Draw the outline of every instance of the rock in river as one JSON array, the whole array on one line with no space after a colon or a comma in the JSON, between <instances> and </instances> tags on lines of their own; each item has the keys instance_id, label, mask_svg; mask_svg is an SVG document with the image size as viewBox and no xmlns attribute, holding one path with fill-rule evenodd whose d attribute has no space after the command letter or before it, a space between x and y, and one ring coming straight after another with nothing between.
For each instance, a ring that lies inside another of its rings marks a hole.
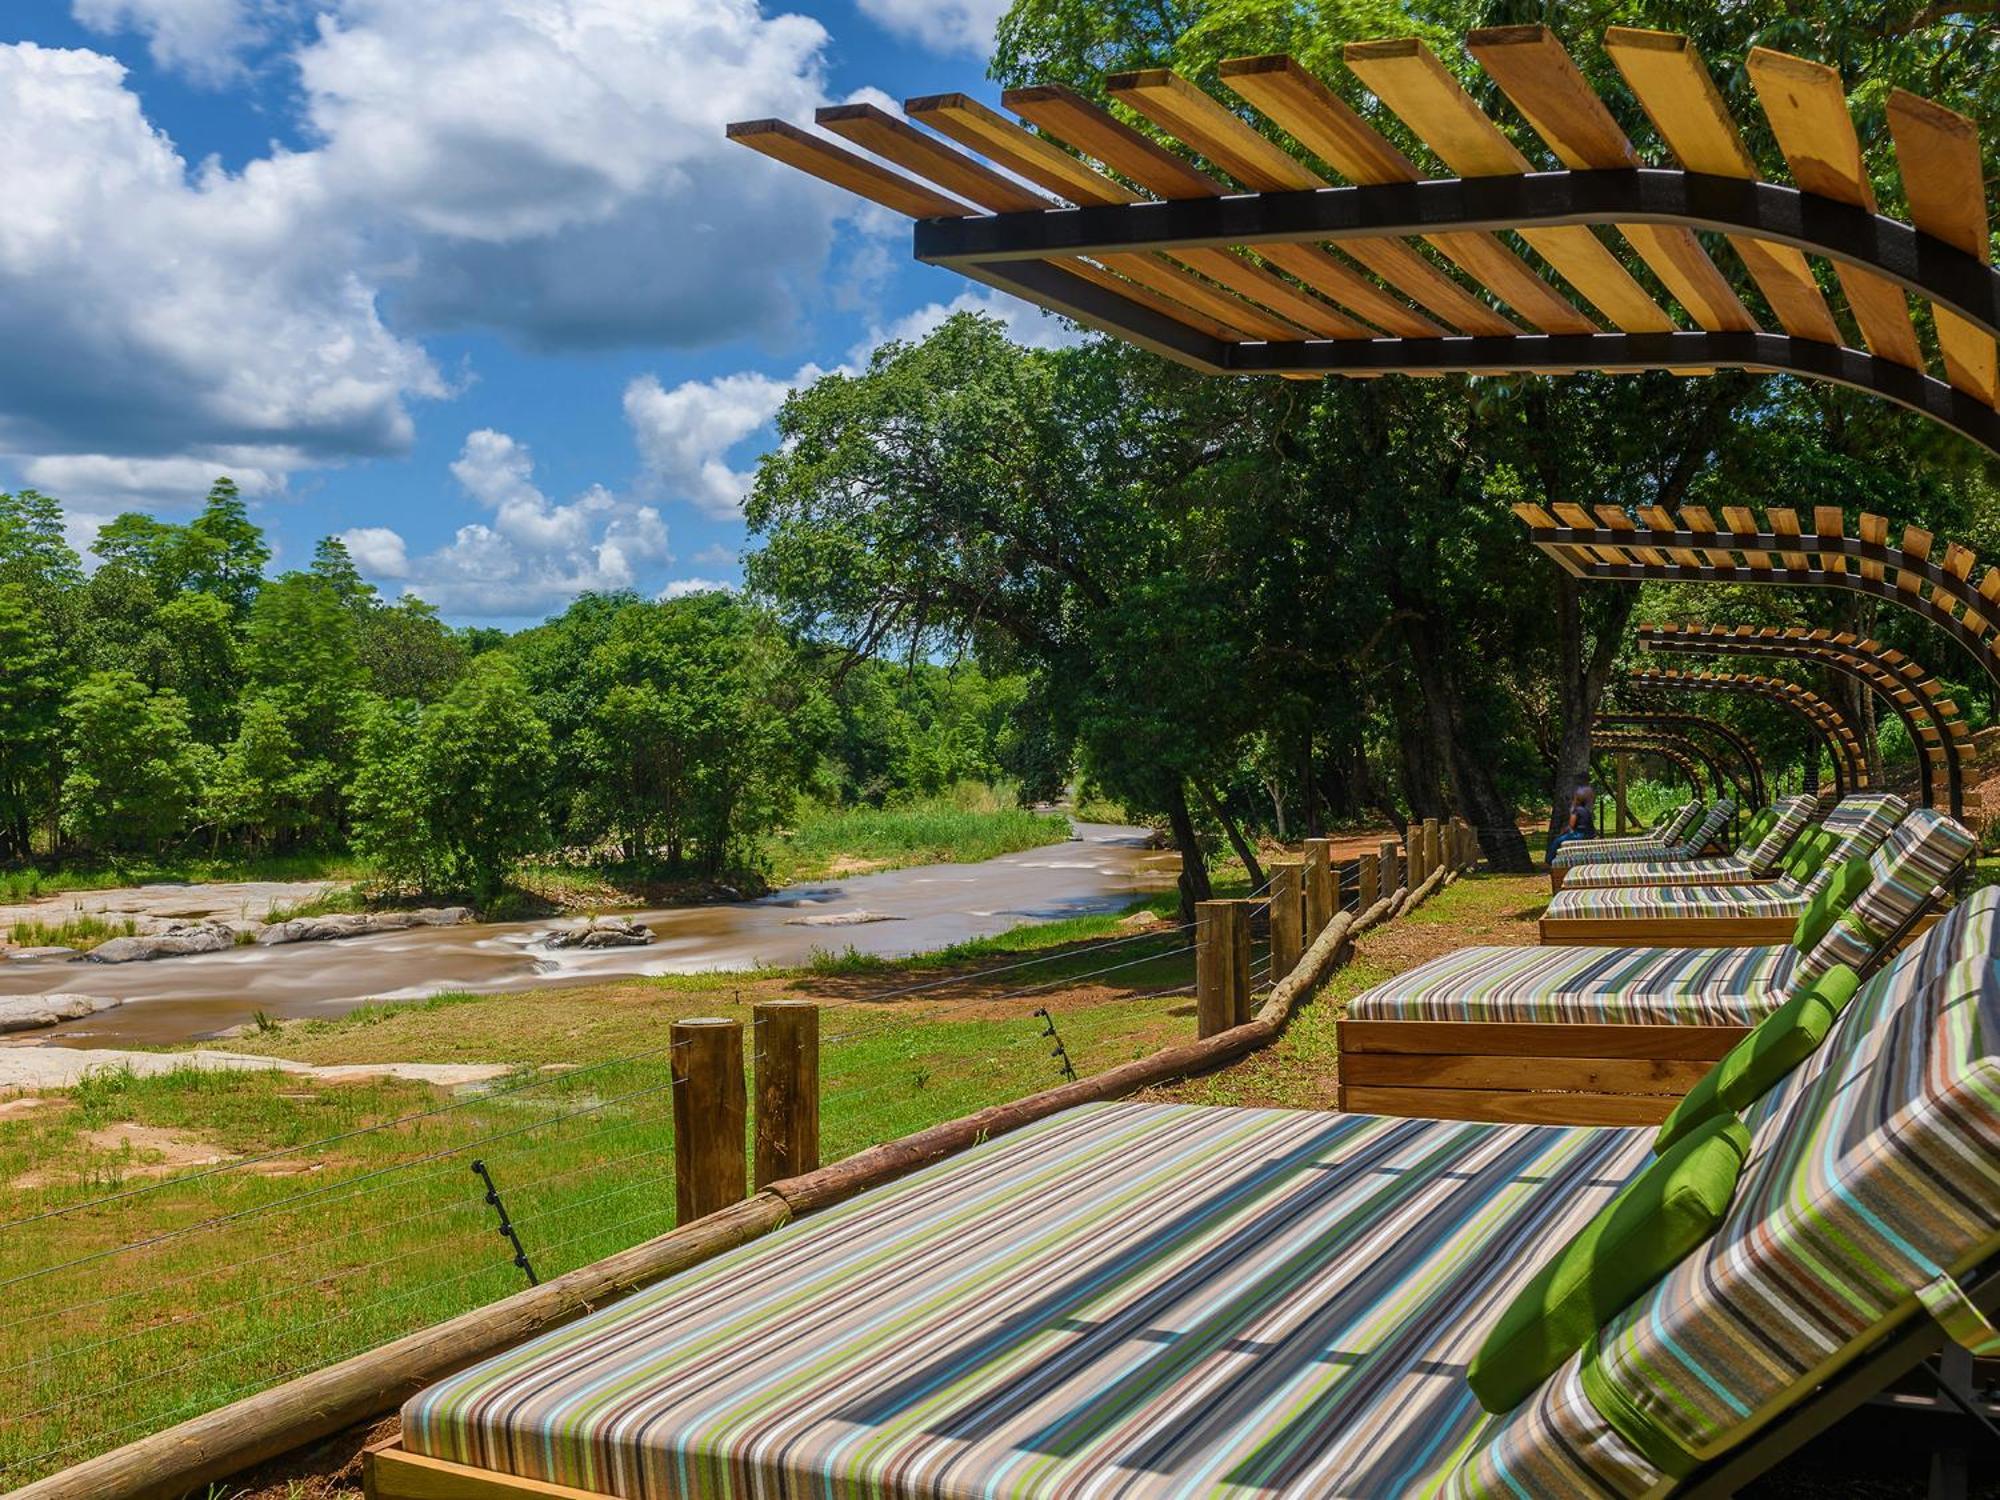
<instances>
[{"instance_id":1,"label":"rock in river","mask_svg":"<svg viewBox=\"0 0 2000 1500\"><path fill-rule=\"evenodd\" d=\"M223 951L236 945L236 935L229 925L221 923L200 923L173 927L153 934L115 938L100 945L85 956L92 962L113 964Z\"/></svg>"},{"instance_id":2,"label":"rock in river","mask_svg":"<svg viewBox=\"0 0 2000 1500\"><path fill-rule=\"evenodd\" d=\"M81 1018L120 1005L120 1000L77 994L56 994L0 998L0 1033L16 1032L46 1027Z\"/></svg>"},{"instance_id":3,"label":"rock in river","mask_svg":"<svg viewBox=\"0 0 2000 1500\"><path fill-rule=\"evenodd\" d=\"M904 920L896 915L865 910L846 912L822 913L787 919L787 925L814 927L838 927Z\"/></svg>"},{"instance_id":4,"label":"rock in river","mask_svg":"<svg viewBox=\"0 0 2000 1500\"><path fill-rule=\"evenodd\" d=\"M467 907L449 907L362 914L336 914L292 919L267 925L256 935L255 942L267 946L310 941L324 941L371 935L423 926L447 926L461 924L470 918Z\"/></svg>"},{"instance_id":5,"label":"rock in river","mask_svg":"<svg viewBox=\"0 0 2000 1500\"><path fill-rule=\"evenodd\" d=\"M608 916L591 918L581 926L556 930L544 935L542 941L543 946L555 949L583 948L588 949L647 945L654 941L653 931L644 924L628 918Z\"/></svg>"}]
</instances>

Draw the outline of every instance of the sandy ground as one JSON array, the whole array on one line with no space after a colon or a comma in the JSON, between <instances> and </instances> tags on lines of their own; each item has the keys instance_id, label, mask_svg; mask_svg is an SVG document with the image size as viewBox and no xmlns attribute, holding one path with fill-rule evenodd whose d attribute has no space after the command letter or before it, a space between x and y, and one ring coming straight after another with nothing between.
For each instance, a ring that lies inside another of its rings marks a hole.
<instances>
[{"instance_id":1,"label":"sandy ground","mask_svg":"<svg viewBox=\"0 0 2000 1500\"><path fill-rule=\"evenodd\" d=\"M126 1070L143 1077L190 1068L198 1070L278 1071L323 1082L346 1082L373 1077L394 1077L452 1089L487 1082L514 1072L509 1066L484 1064L400 1063L394 1062L317 1066L273 1057L209 1050L170 1053L111 1049L0 1047L0 1096L72 1087L91 1073Z\"/></svg>"}]
</instances>

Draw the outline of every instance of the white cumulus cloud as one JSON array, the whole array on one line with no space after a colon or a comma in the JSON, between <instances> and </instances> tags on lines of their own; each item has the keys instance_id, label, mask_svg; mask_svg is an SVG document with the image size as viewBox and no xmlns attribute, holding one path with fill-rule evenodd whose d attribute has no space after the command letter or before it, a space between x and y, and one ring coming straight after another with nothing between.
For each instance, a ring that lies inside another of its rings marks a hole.
<instances>
[{"instance_id":1,"label":"white cumulus cloud","mask_svg":"<svg viewBox=\"0 0 2000 1500\"><path fill-rule=\"evenodd\" d=\"M243 54L267 39L277 22L295 6L291 0L74 0L71 10L79 23L99 33L137 32L147 37L149 54L160 67L183 74L198 83L217 86L240 73Z\"/></svg>"},{"instance_id":2,"label":"white cumulus cloud","mask_svg":"<svg viewBox=\"0 0 2000 1500\"><path fill-rule=\"evenodd\" d=\"M664 497L689 503L708 516L727 520L739 515L753 476L731 466L729 452L768 424L792 389L809 383L824 372L809 364L788 380L747 371L707 380L689 380L668 391L653 374L634 378L624 393L624 410L640 451L648 486Z\"/></svg>"},{"instance_id":3,"label":"white cumulus cloud","mask_svg":"<svg viewBox=\"0 0 2000 1500\"><path fill-rule=\"evenodd\" d=\"M165 66L235 69L247 48L279 48L296 74L303 147L276 147L237 170L190 160L149 120L117 61L92 51L0 44L0 145L8 196L0 221L0 458L159 461L257 449L276 481L293 468L408 451L414 402L452 395L420 341L428 333L477 327L539 351L703 343L796 329L844 217L872 225L850 198L725 140L726 121L765 116L805 119L824 102L824 28L801 14L768 13L753 0L71 0L86 26L142 34Z\"/></svg>"},{"instance_id":4,"label":"white cumulus cloud","mask_svg":"<svg viewBox=\"0 0 2000 1500\"><path fill-rule=\"evenodd\" d=\"M695 577L670 581L660 595L664 599L676 599L702 593L719 592L733 592L735 586L727 581Z\"/></svg>"},{"instance_id":5,"label":"white cumulus cloud","mask_svg":"<svg viewBox=\"0 0 2000 1500\"><path fill-rule=\"evenodd\" d=\"M985 58L992 50L998 22L1010 6L1010 0L859 0L861 11L889 31L939 53L968 53Z\"/></svg>"},{"instance_id":6,"label":"white cumulus cloud","mask_svg":"<svg viewBox=\"0 0 2000 1500\"><path fill-rule=\"evenodd\" d=\"M407 577L410 571L406 545L401 535L391 528L376 526L349 528L339 536L358 568L365 573L389 580L401 580Z\"/></svg>"},{"instance_id":7,"label":"white cumulus cloud","mask_svg":"<svg viewBox=\"0 0 2000 1500\"><path fill-rule=\"evenodd\" d=\"M553 502L534 482L531 451L507 434L484 428L470 434L451 470L462 489L490 518L460 525L448 544L414 557L403 535L391 527L361 527L342 535L362 572L401 584L452 617L520 618L556 609L580 592L640 587L645 570L669 561L667 527L655 507L622 500L596 485L566 503Z\"/></svg>"}]
</instances>

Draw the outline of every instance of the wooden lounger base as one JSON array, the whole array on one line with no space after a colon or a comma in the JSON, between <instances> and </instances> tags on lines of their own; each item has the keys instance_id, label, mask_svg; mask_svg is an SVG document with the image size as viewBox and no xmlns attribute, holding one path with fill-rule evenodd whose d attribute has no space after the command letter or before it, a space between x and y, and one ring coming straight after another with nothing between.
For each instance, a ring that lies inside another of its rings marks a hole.
<instances>
[{"instance_id":1,"label":"wooden lounger base","mask_svg":"<svg viewBox=\"0 0 2000 1500\"><path fill-rule=\"evenodd\" d=\"M410 1453L397 1440L368 1450L364 1457L364 1491L369 1500L611 1500L601 1493L478 1469Z\"/></svg>"},{"instance_id":2,"label":"wooden lounger base","mask_svg":"<svg viewBox=\"0 0 2000 1500\"><path fill-rule=\"evenodd\" d=\"M1796 915L1781 917L1542 917L1539 926L1541 944L1554 946L1738 947L1789 944L1797 925Z\"/></svg>"},{"instance_id":3,"label":"wooden lounger base","mask_svg":"<svg viewBox=\"0 0 2000 1500\"><path fill-rule=\"evenodd\" d=\"M1339 1109L1356 1113L1536 1124L1645 1125L1662 1121L1676 1101L1749 1030L1740 1026L1703 1026L1343 1020L1337 1023Z\"/></svg>"}]
</instances>

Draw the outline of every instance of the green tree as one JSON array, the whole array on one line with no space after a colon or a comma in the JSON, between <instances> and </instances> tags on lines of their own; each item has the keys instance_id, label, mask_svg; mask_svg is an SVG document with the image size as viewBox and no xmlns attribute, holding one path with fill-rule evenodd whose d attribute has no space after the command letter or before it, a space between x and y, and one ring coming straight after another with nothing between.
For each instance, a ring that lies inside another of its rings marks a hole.
<instances>
[{"instance_id":1,"label":"green tree","mask_svg":"<svg viewBox=\"0 0 2000 1500\"><path fill-rule=\"evenodd\" d=\"M358 622L327 581L310 573L292 572L265 584L256 594L245 626L242 656L246 689L268 699L280 711L300 757L296 786L307 793L317 826L336 833L343 817L342 792L352 771L355 718L362 705L365 681L357 647Z\"/></svg>"},{"instance_id":2,"label":"green tree","mask_svg":"<svg viewBox=\"0 0 2000 1500\"><path fill-rule=\"evenodd\" d=\"M389 698L407 698L426 703L440 699L463 674L469 655L462 638L441 620L435 607L408 593L392 604L377 605L360 614L357 648L360 664L374 690Z\"/></svg>"},{"instance_id":3,"label":"green tree","mask_svg":"<svg viewBox=\"0 0 2000 1500\"><path fill-rule=\"evenodd\" d=\"M619 610L584 668L591 706L573 741L585 776L580 805L586 826L614 839L628 860L662 859L674 866L690 859L711 876L736 852L788 815L831 723L824 694L768 617L729 594L713 593L655 604L629 603Z\"/></svg>"},{"instance_id":4,"label":"green tree","mask_svg":"<svg viewBox=\"0 0 2000 1500\"><path fill-rule=\"evenodd\" d=\"M213 483L203 509L187 529L188 576L186 586L223 600L238 617L246 613L262 582L263 571L272 554L261 529L251 522L236 485L225 476Z\"/></svg>"},{"instance_id":5,"label":"green tree","mask_svg":"<svg viewBox=\"0 0 2000 1500\"><path fill-rule=\"evenodd\" d=\"M187 704L191 729L203 743L214 745L226 742L235 731L242 681L237 633L228 602L210 593L192 592L177 595L158 608L150 623L165 647L154 658L159 676L150 685L175 690Z\"/></svg>"},{"instance_id":6,"label":"green tree","mask_svg":"<svg viewBox=\"0 0 2000 1500\"><path fill-rule=\"evenodd\" d=\"M485 900L498 892L512 863L545 842L543 806L554 758L548 728L535 711L525 678L503 652L480 657L462 681L439 703L424 713L421 731L422 767L427 786L426 819L443 868Z\"/></svg>"},{"instance_id":7,"label":"green tree","mask_svg":"<svg viewBox=\"0 0 2000 1500\"><path fill-rule=\"evenodd\" d=\"M142 850L156 847L186 829L202 789L202 755L189 730L185 705L175 693L149 691L145 683L129 672L99 672L87 677L69 693L61 714L69 767L62 794L63 823L71 835L100 850Z\"/></svg>"},{"instance_id":8,"label":"green tree","mask_svg":"<svg viewBox=\"0 0 2000 1500\"><path fill-rule=\"evenodd\" d=\"M310 572L322 581L344 605L359 612L365 612L379 601L377 590L363 579L344 541L339 536L326 536L316 543Z\"/></svg>"},{"instance_id":9,"label":"green tree","mask_svg":"<svg viewBox=\"0 0 2000 1500\"><path fill-rule=\"evenodd\" d=\"M434 799L421 738L422 712L415 704L371 700L359 714L355 772L349 791L354 823L353 842L356 853L371 864L392 887L417 891L434 890L442 885L446 856L432 821Z\"/></svg>"},{"instance_id":10,"label":"green tree","mask_svg":"<svg viewBox=\"0 0 2000 1500\"><path fill-rule=\"evenodd\" d=\"M0 584L0 705L0 857L27 858L35 825L46 818L53 804L58 776L62 703L69 679L52 635L27 586L17 581Z\"/></svg>"},{"instance_id":11,"label":"green tree","mask_svg":"<svg viewBox=\"0 0 2000 1500\"><path fill-rule=\"evenodd\" d=\"M169 598L189 585L197 567L195 546L186 527L139 512L123 512L102 526L89 549L107 565L143 577L151 586L157 601Z\"/></svg>"},{"instance_id":12,"label":"green tree","mask_svg":"<svg viewBox=\"0 0 2000 1500\"><path fill-rule=\"evenodd\" d=\"M206 815L219 837L225 831L233 832L251 847L268 850L288 844L305 818L312 802L323 790L318 767L302 761L283 706L269 695L252 696L242 707L240 728L218 760L204 800Z\"/></svg>"}]
</instances>

